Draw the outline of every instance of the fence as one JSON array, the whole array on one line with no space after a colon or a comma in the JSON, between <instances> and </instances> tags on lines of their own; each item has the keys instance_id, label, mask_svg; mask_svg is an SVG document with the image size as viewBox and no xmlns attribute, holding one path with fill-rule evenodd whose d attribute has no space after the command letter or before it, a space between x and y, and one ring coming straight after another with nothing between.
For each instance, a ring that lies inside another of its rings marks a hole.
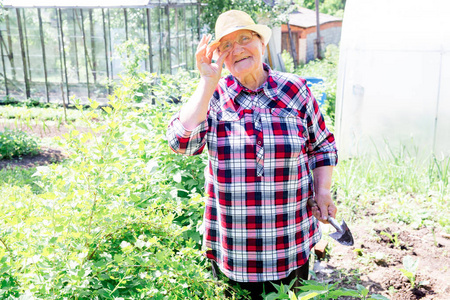
<instances>
[{"instance_id":1,"label":"fence","mask_svg":"<svg viewBox=\"0 0 450 300\"><path fill-rule=\"evenodd\" d=\"M15 7L5 5L2 11L3 17L0 22L0 99L14 99L21 100L30 98L45 102L59 102L64 98L68 104L72 95L84 99L94 97L98 99L105 98L111 91L108 83L117 80L122 70L121 58L114 47L134 38L140 43L148 45L149 55L141 65L142 70L167 74L174 73L180 68L195 69L194 53L200 35L199 20L200 3L196 0L172 1L149 1L145 6L133 7Z\"/></svg>"}]
</instances>

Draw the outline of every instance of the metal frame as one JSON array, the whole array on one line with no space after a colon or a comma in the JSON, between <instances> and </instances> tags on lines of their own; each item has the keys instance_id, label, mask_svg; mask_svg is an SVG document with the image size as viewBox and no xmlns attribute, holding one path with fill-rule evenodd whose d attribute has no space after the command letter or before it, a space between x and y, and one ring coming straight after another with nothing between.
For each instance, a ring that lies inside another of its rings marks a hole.
<instances>
[{"instance_id":1,"label":"metal frame","mask_svg":"<svg viewBox=\"0 0 450 300\"><path fill-rule=\"evenodd\" d=\"M21 98L40 97L47 102L54 101L56 96L61 102L61 94L67 104L71 95L76 95L74 84L85 86L86 93L81 93L89 98L94 94L108 95L112 92L109 85L105 90L100 78L107 78L110 83L117 75L113 47L118 41L114 33L111 21L111 9L122 10L122 15L125 19L126 39L131 39L137 33L130 31L137 18L131 18L131 8L142 9L137 26L142 29L143 34L138 38L148 45L149 53L144 65L146 71L172 74L179 67L194 69L190 56L196 51L191 46L191 39L198 40L200 31L199 24L200 1L193 0L180 3L170 0L150 1L145 6L50 6L36 5L29 7L6 5L2 8L10 12L5 17L4 29L0 31L0 62L5 82L0 88L0 102L2 98L1 94ZM35 29L26 23L25 15L29 16L30 10L36 10L38 18L34 24ZM56 93L50 87L56 84L61 87L61 93ZM94 26L101 26L101 34L95 36ZM157 28L159 29L159 42L152 39ZM17 77L16 70L23 68L23 78ZM93 9L101 9L101 14L95 14L96 20L93 19ZM42 55L36 62L30 61L30 53L34 57ZM89 17L89 29L84 26L85 17ZM48 33L48 26L52 25L58 30ZM80 67L86 70L86 79L80 73ZM55 70L60 74L60 80L55 81ZM42 68L31 67L38 62L42 63ZM161 20L158 25L155 17L155 13ZM159 66L153 59L159 56ZM24 90L17 89L18 84L24 86ZM187 19L187 8L190 12L189 23ZM56 39L50 47L49 39ZM84 67L79 65L84 58ZM196 22L192 23L192 17L196 17ZM19 53L22 59L16 60ZM36 89L40 90L36 97ZM79 46L84 49L79 52ZM82 38L82 45L78 44ZM88 12L82 10L88 8Z\"/></svg>"}]
</instances>

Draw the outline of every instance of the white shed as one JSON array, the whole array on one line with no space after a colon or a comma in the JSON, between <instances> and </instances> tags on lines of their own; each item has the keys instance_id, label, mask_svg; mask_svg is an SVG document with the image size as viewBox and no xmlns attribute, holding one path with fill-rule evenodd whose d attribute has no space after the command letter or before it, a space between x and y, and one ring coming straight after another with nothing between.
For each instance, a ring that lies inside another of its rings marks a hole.
<instances>
[{"instance_id":1,"label":"white shed","mask_svg":"<svg viewBox=\"0 0 450 300\"><path fill-rule=\"evenodd\" d=\"M345 158L367 154L383 153L388 149L395 151L404 146L408 151L422 155L450 156L450 19L448 15L450 8L450 1L446 0L423 1L419 0L348 0L346 4L341 40L338 85L336 107L336 136L341 158Z\"/></svg>"}]
</instances>

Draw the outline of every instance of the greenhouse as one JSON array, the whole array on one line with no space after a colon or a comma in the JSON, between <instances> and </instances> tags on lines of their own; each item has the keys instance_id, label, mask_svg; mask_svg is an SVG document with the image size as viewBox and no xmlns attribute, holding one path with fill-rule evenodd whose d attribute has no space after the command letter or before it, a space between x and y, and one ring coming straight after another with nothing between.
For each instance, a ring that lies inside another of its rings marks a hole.
<instances>
[{"instance_id":1,"label":"greenhouse","mask_svg":"<svg viewBox=\"0 0 450 300\"><path fill-rule=\"evenodd\" d=\"M450 6L449 1L439 0L424 8L422 1L379 1L361 0L347 2L340 48L339 75L336 104L336 134L341 157L345 158L363 155L377 155L389 153L398 153L402 148L412 156L449 155L450 105L450 20L446 15Z\"/></svg>"},{"instance_id":2,"label":"greenhouse","mask_svg":"<svg viewBox=\"0 0 450 300\"><path fill-rule=\"evenodd\" d=\"M64 1L3 1L0 18L0 57L0 99L33 99L43 102L60 102L63 98L68 104L73 96L83 99L91 98L104 99L111 93L112 83L118 80L123 68L121 57L127 56L126 51L119 51L117 47L127 42L148 45L148 54L141 66L142 71L154 72L162 74L173 74L180 68L193 70L196 41L200 35L199 20L200 3L196 0L153 0L109 1L107 6L102 5L103 1L77 1L75 5L63 5Z\"/></svg>"}]
</instances>

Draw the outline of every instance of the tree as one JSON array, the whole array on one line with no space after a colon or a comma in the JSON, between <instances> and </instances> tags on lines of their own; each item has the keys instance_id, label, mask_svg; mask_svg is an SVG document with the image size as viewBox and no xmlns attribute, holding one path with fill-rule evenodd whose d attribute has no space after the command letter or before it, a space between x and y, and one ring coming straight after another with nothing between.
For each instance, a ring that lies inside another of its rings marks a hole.
<instances>
[{"instance_id":1,"label":"tree","mask_svg":"<svg viewBox=\"0 0 450 300\"><path fill-rule=\"evenodd\" d=\"M214 32L215 23L219 15L224 12L233 9L242 10L249 14L256 23L262 18L269 22L268 26L272 26L286 21L288 13L292 11L295 6L292 0L249 0L245 1L233 0L203 0L202 3L207 5L202 6L201 19L208 28L211 34Z\"/></svg>"},{"instance_id":2,"label":"tree","mask_svg":"<svg viewBox=\"0 0 450 300\"><path fill-rule=\"evenodd\" d=\"M340 17L342 17L345 6L346 0L319 0L320 4L319 5L319 12L324 13ZM303 7L313 10L315 10L315 0L295 0L295 3L300 6Z\"/></svg>"}]
</instances>

